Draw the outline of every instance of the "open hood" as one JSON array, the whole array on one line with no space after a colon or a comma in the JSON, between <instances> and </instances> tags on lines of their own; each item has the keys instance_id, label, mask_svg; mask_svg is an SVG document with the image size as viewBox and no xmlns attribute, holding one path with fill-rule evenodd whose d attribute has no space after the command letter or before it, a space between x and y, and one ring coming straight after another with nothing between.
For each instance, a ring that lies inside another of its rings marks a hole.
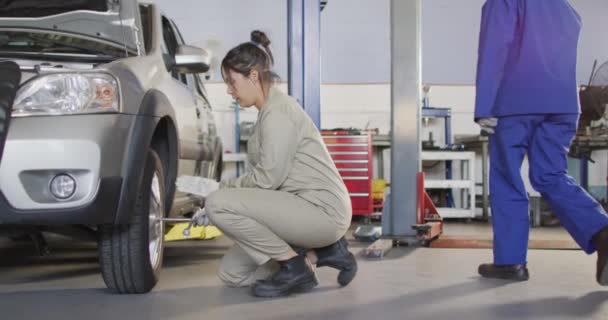
<instances>
[{"instance_id":1,"label":"open hood","mask_svg":"<svg viewBox=\"0 0 608 320\"><path fill-rule=\"evenodd\" d=\"M0 0L0 30L30 30L68 33L102 40L120 47L124 47L132 53L139 54L142 50L142 44L140 39L144 39L139 28L141 24L138 4L137 0Z\"/></svg>"}]
</instances>

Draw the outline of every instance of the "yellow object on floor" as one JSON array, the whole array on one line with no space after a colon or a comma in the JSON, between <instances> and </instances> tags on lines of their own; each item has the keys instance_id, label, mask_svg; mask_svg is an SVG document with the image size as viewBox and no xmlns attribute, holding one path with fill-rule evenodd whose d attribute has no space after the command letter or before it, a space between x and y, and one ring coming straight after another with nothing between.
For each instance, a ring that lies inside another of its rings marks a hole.
<instances>
[{"instance_id":1,"label":"yellow object on floor","mask_svg":"<svg viewBox=\"0 0 608 320\"><path fill-rule=\"evenodd\" d=\"M190 236L184 236L183 231L188 227L189 223L179 223L172 226L170 230L166 233L164 237L164 241L196 240L206 240L213 239L222 235L222 233L217 227L213 226L207 226L191 227L190 232Z\"/></svg>"},{"instance_id":2,"label":"yellow object on floor","mask_svg":"<svg viewBox=\"0 0 608 320\"><path fill-rule=\"evenodd\" d=\"M377 200L382 202L384 201L386 185L387 185L386 180L382 179L374 179L372 182L372 196L374 200Z\"/></svg>"}]
</instances>

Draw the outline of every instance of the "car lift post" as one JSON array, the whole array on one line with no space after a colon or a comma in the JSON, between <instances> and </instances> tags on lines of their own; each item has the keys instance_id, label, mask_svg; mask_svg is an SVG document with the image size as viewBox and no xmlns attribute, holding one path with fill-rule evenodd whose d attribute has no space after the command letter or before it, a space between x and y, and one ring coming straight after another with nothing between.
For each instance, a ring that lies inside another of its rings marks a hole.
<instances>
[{"instance_id":1,"label":"car lift post","mask_svg":"<svg viewBox=\"0 0 608 320\"><path fill-rule=\"evenodd\" d=\"M321 129L320 106L320 86L321 82L320 55L320 12L326 1L304 0L287 0L288 40L288 93L300 103L316 125L318 129Z\"/></svg>"},{"instance_id":2,"label":"car lift post","mask_svg":"<svg viewBox=\"0 0 608 320\"><path fill-rule=\"evenodd\" d=\"M417 198L417 176L421 169L420 155L421 153L420 136L421 106L421 0L391 0L391 125L391 202L386 217L383 213L383 236L408 243L415 239L416 232L410 227L416 224L417 212L416 208Z\"/></svg>"},{"instance_id":3,"label":"car lift post","mask_svg":"<svg viewBox=\"0 0 608 320\"><path fill-rule=\"evenodd\" d=\"M442 221L424 189L424 177L421 171L420 123L421 119L421 12L422 0L391 0L391 134L391 186L389 204L382 215L382 237L364 251L364 255L371 257L382 257L394 246L420 244L426 245L441 234Z\"/></svg>"},{"instance_id":4,"label":"car lift post","mask_svg":"<svg viewBox=\"0 0 608 320\"><path fill-rule=\"evenodd\" d=\"M367 251L382 255L394 245L421 243L426 245L441 233L441 220L424 190L420 158L421 84L421 0L391 0L391 173L391 192L390 203L382 216L382 230L383 238L374 243ZM327 1L288 0L288 93L298 100L320 129L320 12Z\"/></svg>"}]
</instances>

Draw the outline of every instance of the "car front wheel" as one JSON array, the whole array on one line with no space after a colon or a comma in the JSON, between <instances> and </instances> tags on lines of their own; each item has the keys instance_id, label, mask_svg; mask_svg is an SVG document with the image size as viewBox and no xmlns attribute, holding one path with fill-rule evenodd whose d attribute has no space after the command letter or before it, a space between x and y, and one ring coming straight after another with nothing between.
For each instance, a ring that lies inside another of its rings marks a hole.
<instances>
[{"instance_id":1,"label":"car front wheel","mask_svg":"<svg viewBox=\"0 0 608 320\"><path fill-rule=\"evenodd\" d=\"M137 195L135 209L129 223L124 225L100 225L99 256L100 264L104 281L108 288L117 293L125 294L144 293L149 292L157 283L162 266L164 225L160 219L164 216L164 202L165 196L163 166L157 153L149 148L142 179Z\"/></svg>"}]
</instances>

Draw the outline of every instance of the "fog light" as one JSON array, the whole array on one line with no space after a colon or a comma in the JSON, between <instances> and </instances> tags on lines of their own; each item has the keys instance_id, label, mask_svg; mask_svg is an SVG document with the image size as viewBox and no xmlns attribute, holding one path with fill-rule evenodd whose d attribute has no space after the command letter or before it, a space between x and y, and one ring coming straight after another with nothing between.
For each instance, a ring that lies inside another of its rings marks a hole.
<instances>
[{"instance_id":1,"label":"fog light","mask_svg":"<svg viewBox=\"0 0 608 320\"><path fill-rule=\"evenodd\" d=\"M76 187L76 183L75 179L70 176L66 174L58 174L51 180L50 187L51 194L55 197L59 199L64 200L69 198L75 193Z\"/></svg>"}]
</instances>

